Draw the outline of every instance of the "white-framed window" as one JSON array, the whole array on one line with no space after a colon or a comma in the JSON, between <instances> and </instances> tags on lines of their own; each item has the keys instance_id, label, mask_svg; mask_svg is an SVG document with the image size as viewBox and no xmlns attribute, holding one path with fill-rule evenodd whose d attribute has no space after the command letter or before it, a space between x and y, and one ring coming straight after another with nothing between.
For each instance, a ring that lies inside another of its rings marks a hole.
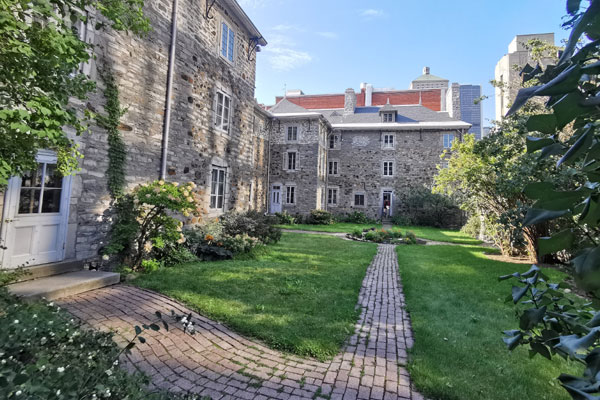
<instances>
[{"instance_id":1,"label":"white-framed window","mask_svg":"<svg viewBox=\"0 0 600 400\"><path fill-rule=\"evenodd\" d=\"M338 147L339 137L338 135L330 135L329 138L329 146L328 144L329 149L335 149Z\"/></svg>"},{"instance_id":2,"label":"white-framed window","mask_svg":"<svg viewBox=\"0 0 600 400\"><path fill-rule=\"evenodd\" d=\"M296 202L296 195L295 197L296 191L296 187L294 186L286 186L286 204L295 204Z\"/></svg>"},{"instance_id":3,"label":"white-framed window","mask_svg":"<svg viewBox=\"0 0 600 400\"><path fill-rule=\"evenodd\" d=\"M234 59L235 37L235 33L226 22L223 21L222 24L221 36L221 40L220 55L227 60L233 63Z\"/></svg>"},{"instance_id":4,"label":"white-framed window","mask_svg":"<svg viewBox=\"0 0 600 400\"><path fill-rule=\"evenodd\" d=\"M231 97L227 94L217 89L215 99L215 110L214 119L215 127L219 129L228 133L230 132L231 106L232 106Z\"/></svg>"},{"instance_id":5,"label":"white-framed window","mask_svg":"<svg viewBox=\"0 0 600 400\"><path fill-rule=\"evenodd\" d=\"M73 12L77 14L80 19L77 20L74 26L77 32L77 35L80 40L88 44L94 44L95 29L92 20L92 14L87 10L74 9ZM92 49L87 49L88 54L90 55L90 59L86 62L81 62L76 72L90 76L92 65Z\"/></svg>"},{"instance_id":6,"label":"white-framed window","mask_svg":"<svg viewBox=\"0 0 600 400\"><path fill-rule=\"evenodd\" d=\"M443 137L443 147L447 149L451 148L452 147L452 143L454 140L454 134L444 134Z\"/></svg>"},{"instance_id":7,"label":"white-framed window","mask_svg":"<svg viewBox=\"0 0 600 400\"><path fill-rule=\"evenodd\" d=\"M328 188L328 192L327 201L328 205L337 205L338 203L338 188Z\"/></svg>"},{"instance_id":8,"label":"white-framed window","mask_svg":"<svg viewBox=\"0 0 600 400\"><path fill-rule=\"evenodd\" d=\"M211 173L211 184L210 207L212 209L223 209L225 204L225 196L226 174L227 173L226 168L224 168L213 166Z\"/></svg>"},{"instance_id":9,"label":"white-framed window","mask_svg":"<svg viewBox=\"0 0 600 400\"><path fill-rule=\"evenodd\" d=\"M364 207L366 203L365 200L365 194L363 193L355 193L354 196L354 206L360 207Z\"/></svg>"},{"instance_id":10,"label":"white-framed window","mask_svg":"<svg viewBox=\"0 0 600 400\"><path fill-rule=\"evenodd\" d=\"M390 122L394 122L394 113L383 113L383 122L385 123Z\"/></svg>"},{"instance_id":11,"label":"white-framed window","mask_svg":"<svg viewBox=\"0 0 600 400\"><path fill-rule=\"evenodd\" d=\"M392 161L383 161L383 176L393 176L394 168L394 162Z\"/></svg>"},{"instance_id":12,"label":"white-framed window","mask_svg":"<svg viewBox=\"0 0 600 400\"><path fill-rule=\"evenodd\" d=\"M338 175L338 161L329 161L328 168L328 174L331 175Z\"/></svg>"},{"instance_id":13,"label":"white-framed window","mask_svg":"<svg viewBox=\"0 0 600 400\"><path fill-rule=\"evenodd\" d=\"M289 171L293 171L297 169L297 152L295 151L290 151L286 153L285 162L285 169Z\"/></svg>"},{"instance_id":14,"label":"white-framed window","mask_svg":"<svg viewBox=\"0 0 600 400\"><path fill-rule=\"evenodd\" d=\"M287 141L297 141L298 139L298 127L296 126L289 126L287 129Z\"/></svg>"},{"instance_id":15,"label":"white-framed window","mask_svg":"<svg viewBox=\"0 0 600 400\"><path fill-rule=\"evenodd\" d=\"M395 145L395 135L393 134L384 134L383 137L383 148L388 149L393 149Z\"/></svg>"}]
</instances>

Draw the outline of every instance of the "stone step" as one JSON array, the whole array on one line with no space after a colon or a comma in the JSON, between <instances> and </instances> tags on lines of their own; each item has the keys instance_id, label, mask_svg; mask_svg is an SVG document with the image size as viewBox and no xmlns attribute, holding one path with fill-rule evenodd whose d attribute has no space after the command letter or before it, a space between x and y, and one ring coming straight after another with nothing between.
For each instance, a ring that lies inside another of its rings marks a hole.
<instances>
[{"instance_id":1,"label":"stone step","mask_svg":"<svg viewBox=\"0 0 600 400\"><path fill-rule=\"evenodd\" d=\"M111 272L82 270L37 279L15 283L7 286L10 292L26 300L35 300L43 298L50 300L56 299L119 283L120 279L120 274Z\"/></svg>"},{"instance_id":2,"label":"stone step","mask_svg":"<svg viewBox=\"0 0 600 400\"><path fill-rule=\"evenodd\" d=\"M83 270L83 260L66 260L59 262L39 265L22 268L25 274L17 279L17 282L21 282L57 275Z\"/></svg>"}]
</instances>

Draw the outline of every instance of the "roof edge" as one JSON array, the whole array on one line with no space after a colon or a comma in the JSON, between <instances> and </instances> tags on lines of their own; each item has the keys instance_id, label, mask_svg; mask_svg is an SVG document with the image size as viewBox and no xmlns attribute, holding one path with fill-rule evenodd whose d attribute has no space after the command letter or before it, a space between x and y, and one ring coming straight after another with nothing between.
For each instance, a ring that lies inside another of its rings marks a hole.
<instances>
[{"instance_id":1,"label":"roof edge","mask_svg":"<svg viewBox=\"0 0 600 400\"><path fill-rule=\"evenodd\" d=\"M258 44L262 46L266 46L267 42L263 36L255 25L236 0L221 0L235 15L242 23L247 30L258 39Z\"/></svg>"}]
</instances>

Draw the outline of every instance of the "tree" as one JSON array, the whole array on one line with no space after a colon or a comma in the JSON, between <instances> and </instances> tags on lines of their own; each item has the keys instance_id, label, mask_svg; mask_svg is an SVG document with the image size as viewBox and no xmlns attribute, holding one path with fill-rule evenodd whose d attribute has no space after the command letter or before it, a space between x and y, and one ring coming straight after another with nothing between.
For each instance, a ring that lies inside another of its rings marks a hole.
<instances>
[{"instance_id":1,"label":"tree","mask_svg":"<svg viewBox=\"0 0 600 400\"><path fill-rule=\"evenodd\" d=\"M528 153L537 156L540 162L554 158L556 162L551 179L566 168L571 168L585 178L568 189L557 188L552 180L538 180L527 185L523 191L533 202L523 221L524 226L561 221L565 221L574 227L537 240L542 255L565 251L571 254L570 265L577 285L597 300L600 289L600 49L600 0L590 0L588 7L581 7L581 0L568 0L567 4L568 20L566 24L571 30L568 42L557 64L547 66L543 71L526 65L524 80L537 79L536 85L520 90L508 114L513 115L533 98L548 97L545 113L528 117L526 124L528 130L537 134L526 139ZM558 380L574 399L597 399L600 392L600 314L596 303L583 304L566 296L563 284L550 283L539 268L534 265L529 271L505 276L499 279L517 279L518 285L513 286L510 298L516 304L521 304L525 309L519 309L519 329L506 331L505 342L510 350L520 345L528 345L532 356L539 354L547 358L557 355L579 361L585 366L582 376L561 375Z\"/></svg>"},{"instance_id":2,"label":"tree","mask_svg":"<svg viewBox=\"0 0 600 400\"><path fill-rule=\"evenodd\" d=\"M87 109L84 115L77 112L70 102L72 97L83 101L89 92L95 88L95 83L80 71L80 65L89 61L93 56L93 46L79 39L80 30L86 26L96 30L108 29L129 30L138 34L145 34L149 29L149 23L142 10L144 0L0 0L0 137L0 189L7 184L8 179L36 167L35 159L38 149L51 149L57 152L60 172L67 175L77 169L77 159L81 156L72 140L68 138L65 129L70 128L78 135L86 130L86 125L92 115Z\"/></svg>"}]
</instances>

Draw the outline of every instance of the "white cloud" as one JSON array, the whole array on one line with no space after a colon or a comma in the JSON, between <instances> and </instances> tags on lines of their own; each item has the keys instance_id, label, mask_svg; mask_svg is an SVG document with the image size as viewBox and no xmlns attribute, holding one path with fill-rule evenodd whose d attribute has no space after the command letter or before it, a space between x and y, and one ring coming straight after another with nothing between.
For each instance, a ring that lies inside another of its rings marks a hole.
<instances>
[{"instance_id":1,"label":"white cloud","mask_svg":"<svg viewBox=\"0 0 600 400\"><path fill-rule=\"evenodd\" d=\"M381 17L385 16L385 14L383 10L375 9L363 9L365 10L360 10L359 15L364 18L368 19L372 19Z\"/></svg>"},{"instance_id":2,"label":"white cloud","mask_svg":"<svg viewBox=\"0 0 600 400\"><path fill-rule=\"evenodd\" d=\"M268 61L273 69L279 71L289 71L306 64L312 61L312 57L309 53L289 48L273 46L267 46L264 53L268 53Z\"/></svg>"},{"instance_id":3,"label":"white cloud","mask_svg":"<svg viewBox=\"0 0 600 400\"><path fill-rule=\"evenodd\" d=\"M329 39L336 39L340 36L337 33L333 32L317 32L317 35Z\"/></svg>"}]
</instances>

